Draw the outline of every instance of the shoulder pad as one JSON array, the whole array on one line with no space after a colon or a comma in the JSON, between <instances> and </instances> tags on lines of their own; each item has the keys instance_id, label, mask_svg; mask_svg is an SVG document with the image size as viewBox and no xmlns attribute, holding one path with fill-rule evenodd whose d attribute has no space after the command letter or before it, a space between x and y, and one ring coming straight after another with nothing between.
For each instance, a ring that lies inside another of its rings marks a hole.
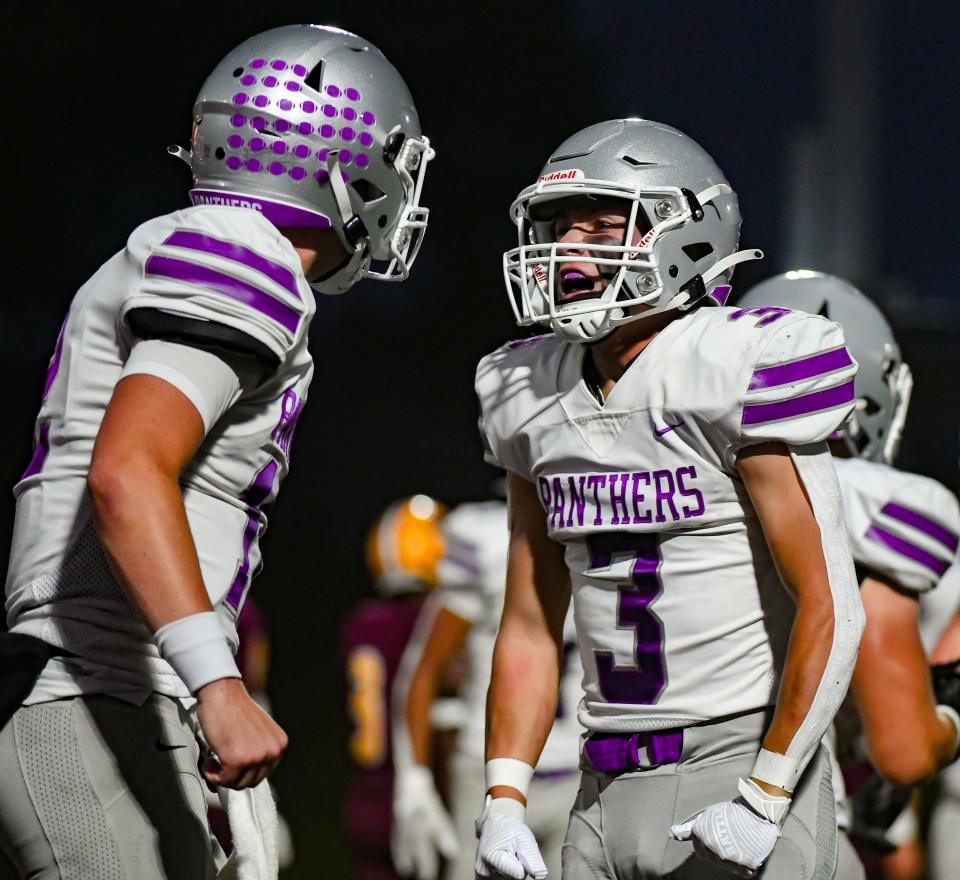
<instances>
[{"instance_id":1,"label":"shoulder pad","mask_svg":"<svg viewBox=\"0 0 960 880\"><path fill-rule=\"evenodd\" d=\"M121 318L125 320L133 310L149 309L230 328L256 341L279 362L294 347L312 313L313 301L295 250L271 224L256 212L203 205L177 213L157 240L144 242L147 248L128 246L128 257L141 264L141 281L122 307ZM224 334L214 330L211 342Z\"/></svg>"},{"instance_id":2,"label":"shoulder pad","mask_svg":"<svg viewBox=\"0 0 960 880\"><path fill-rule=\"evenodd\" d=\"M906 473L874 462L837 460L837 467L854 557L859 565L888 577L904 588L921 592L934 588L948 568L956 561L960 538L960 507L954 494L936 481L922 476Z\"/></svg>"},{"instance_id":3,"label":"shoulder pad","mask_svg":"<svg viewBox=\"0 0 960 880\"><path fill-rule=\"evenodd\" d=\"M735 322L753 322L760 332L755 349L757 355L748 362L749 374L744 373L738 431L742 444L778 440L794 446L825 441L842 424L853 410L856 363L846 347L840 326L821 317L803 313L761 308L750 310L733 310L727 320Z\"/></svg>"},{"instance_id":4,"label":"shoulder pad","mask_svg":"<svg viewBox=\"0 0 960 880\"><path fill-rule=\"evenodd\" d=\"M530 480L529 463L516 429L555 401L557 360L566 344L553 334L510 342L481 359L477 367L475 387L481 409L480 426L487 461L496 466L514 472Z\"/></svg>"}]
</instances>

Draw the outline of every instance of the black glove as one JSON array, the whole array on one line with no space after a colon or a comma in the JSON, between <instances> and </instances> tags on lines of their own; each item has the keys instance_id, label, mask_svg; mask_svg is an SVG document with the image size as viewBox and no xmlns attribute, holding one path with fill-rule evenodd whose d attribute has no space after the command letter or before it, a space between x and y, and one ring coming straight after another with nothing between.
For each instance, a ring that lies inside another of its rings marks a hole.
<instances>
[{"instance_id":1,"label":"black glove","mask_svg":"<svg viewBox=\"0 0 960 880\"><path fill-rule=\"evenodd\" d=\"M937 703L947 705L960 713L960 659L949 663L932 665L931 670L932 683Z\"/></svg>"},{"instance_id":2,"label":"black glove","mask_svg":"<svg viewBox=\"0 0 960 880\"><path fill-rule=\"evenodd\" d=\"M898 846L887 839L886 832L910 801L913 788L895 786L874 773L857 789L851 800L853 817L850 835L854 842L863 849L882 854L893 852Z\"/></svg>"}]
</instances>

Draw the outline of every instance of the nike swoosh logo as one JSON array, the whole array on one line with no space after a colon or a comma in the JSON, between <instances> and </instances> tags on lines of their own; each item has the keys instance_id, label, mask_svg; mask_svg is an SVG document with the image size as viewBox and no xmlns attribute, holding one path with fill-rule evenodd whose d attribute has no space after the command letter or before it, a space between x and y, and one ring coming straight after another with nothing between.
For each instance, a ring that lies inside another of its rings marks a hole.
<instances>
[{"instance_id":1,"label":"nike swoosh logo","mask_svg":"<svg viewBox=\"0 0 960 880\"><path fill-rule=\"evenodd\" d=\"M682 425L683 425L683 421L682 421L674 425L669 425L663 428L655 428L655 432L659 437L669 432Z\"/></svg>"},{"instance_id":2,"label":"nike swoosh logo","mask_svg":"<svg viewBox=\"0 0 960 880\"><path fill-rule=\"evenodd\" d=\"M155 744L158 751L164 752L167 751L171 751L185 747L185 744L169 744L163 742L158 738Z\"/></svg>"}]
</instances>

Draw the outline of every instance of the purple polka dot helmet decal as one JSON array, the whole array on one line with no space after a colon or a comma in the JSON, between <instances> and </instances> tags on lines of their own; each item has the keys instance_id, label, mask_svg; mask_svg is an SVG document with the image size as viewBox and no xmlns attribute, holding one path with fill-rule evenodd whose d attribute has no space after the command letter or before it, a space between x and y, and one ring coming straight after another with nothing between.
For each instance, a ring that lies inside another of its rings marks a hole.
<instances>
[{"instance_id":1,"label":"purple polka dot helmet decal","mask_svg":"<svg viewBox=\"0 0 960 880\"><path fill-rule=\"evenodd\" d=\"M433 155L404 82L378 49L356 35L321 25L281 26L247 39L223 59L205 80L194 106L193 150L174 152L191 164L194 187L190 195L195 204L221 204L255 208L276 225L333 227L349 250L358 242L344 230L365 229L366 244L357 258L322 284L327 293L345 290L361 275L395 281L406 276L421 242L429 213L419 205L424 168ZM363 223L346 225L356 215Z\"/></svg>"}]
</instances>

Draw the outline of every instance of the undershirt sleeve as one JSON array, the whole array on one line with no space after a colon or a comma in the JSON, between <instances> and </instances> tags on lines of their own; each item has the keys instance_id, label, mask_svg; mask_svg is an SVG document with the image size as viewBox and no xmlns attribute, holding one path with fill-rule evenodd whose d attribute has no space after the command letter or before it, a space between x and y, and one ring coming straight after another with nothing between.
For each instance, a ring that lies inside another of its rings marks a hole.
<instances>
[{"instance_id":1,"label":"undershirt sleeve","mask_svg":"<svg viewBox=\"0 0 960 880\"><path fill-rule=\"evenodd\" d=\"M239 398L242 388L241 378L226 361L206 350L164 340L139 340L134 346L121 374L121 379L131 375L141 374L152 375L171 384L191 401L203 420L205 434L209 432L217 421Z\"/></svg>"}]
</instances>

